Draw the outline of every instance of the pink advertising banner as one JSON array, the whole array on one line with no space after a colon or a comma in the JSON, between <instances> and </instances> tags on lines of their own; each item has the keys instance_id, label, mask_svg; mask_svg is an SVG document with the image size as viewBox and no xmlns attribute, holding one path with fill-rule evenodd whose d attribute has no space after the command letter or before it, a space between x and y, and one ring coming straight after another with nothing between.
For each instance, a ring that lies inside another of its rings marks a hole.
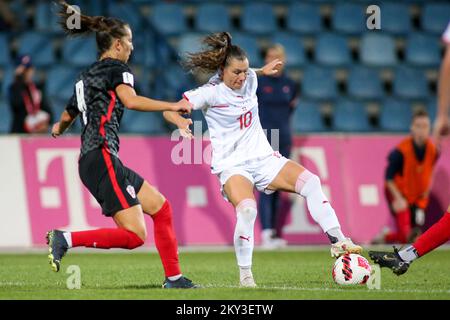
<instances>
[{"instance_id":1,"label":"pink advertising banner","mask_svg":"<svg viewBox=\"0 0 450 320\"><path fill-rule=\"evenodd\" d=\"M188 142L172 141L166 137L138 137L126 136L121 139L120 157L124 164L137 172L158 189L170 200L174 211L175 226L178 240L181 245L232 245L235 219L234 209L221 197L218 179L210 173L209 163L210 151L209 142L198 140ZM401 136L336 136L323 136L296 137L291 157L321 177L324 189L337 213L344 232L358 242L367 243L378 233L383 226L392 224L384 196L383 179L387 156L390 150L401 140ZM78 174L79 137L53 138L21 138L22 155L28 206L32 245L42 245L45 241L45 231L54 228L78 230L115 226L112 220L103 216L98 205L81 183ZM282 233L290 244L312 244L327 243L327 239L308 213L303 199L295 195L284 195ZM427 225L435 221L450 202L450 153L446 152L440 157L436 173ZM148 217L147 222L149 235L153 233L152 221ZM258 222L254 240L258 243L260 226ZM154 240L150 235L146 243L152 246ZM450 149L450 141L445 141L444 150Z\"/></svg>"}]
</instances>

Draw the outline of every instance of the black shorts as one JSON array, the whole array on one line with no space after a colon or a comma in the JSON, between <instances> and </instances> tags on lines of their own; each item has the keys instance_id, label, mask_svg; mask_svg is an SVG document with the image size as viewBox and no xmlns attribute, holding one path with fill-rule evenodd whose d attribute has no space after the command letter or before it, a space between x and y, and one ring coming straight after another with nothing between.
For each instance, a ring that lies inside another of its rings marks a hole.
<instances>
[{"instance_id":1,"label":"black shorts","mask_svg":"<svg viewBox=\"0 0 450 320\"><path fill-rule=\"evenodd\" d=\"M106 151L107 150L103 148L91 151L84 155L79 161L79 174L82 182L99 203L105 216L112 216L119 211L140 204L137 195L144 181L143 178L133 171L123 165L120 159Z\"/></svg>"}]
</instances>

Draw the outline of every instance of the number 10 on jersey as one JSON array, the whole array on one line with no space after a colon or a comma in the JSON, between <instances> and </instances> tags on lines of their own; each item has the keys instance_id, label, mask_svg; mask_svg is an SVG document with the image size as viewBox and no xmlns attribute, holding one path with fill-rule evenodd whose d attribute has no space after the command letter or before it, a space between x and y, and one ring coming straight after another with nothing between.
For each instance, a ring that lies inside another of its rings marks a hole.
<instances>
[{"instance_id":1,"label":"number 10 on jersey","mask_svg":"<svg viewBox=\"0 0 450 320\"><path fill-rule=\"evenodd\" d=\"M252 112L250 111L246 113L240 116L240 117L236 119L239 120L240 124L240 129L242 130L249 127L251 125L252 121Z\"/></svg>"}]
</instances>

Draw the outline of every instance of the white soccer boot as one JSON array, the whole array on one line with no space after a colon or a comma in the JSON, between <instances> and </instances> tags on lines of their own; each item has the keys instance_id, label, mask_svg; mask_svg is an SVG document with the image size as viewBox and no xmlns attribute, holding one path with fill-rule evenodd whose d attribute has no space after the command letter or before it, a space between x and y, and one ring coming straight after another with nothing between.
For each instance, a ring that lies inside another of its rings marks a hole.
<instances>
[{"instance_id":1,"label":"white soccer boot","mask_svg":"<svg viewBox=\"0 0 450 320\"><path fill-rule=\"evenodd\" d=\"M361 246L357 245L354 244L350 238L347 238L343 240L333 244L331 246L330 253L331 251L331 256L337 258L347 253L360 254L363 250Z\"/></svg>"}]
</instances>

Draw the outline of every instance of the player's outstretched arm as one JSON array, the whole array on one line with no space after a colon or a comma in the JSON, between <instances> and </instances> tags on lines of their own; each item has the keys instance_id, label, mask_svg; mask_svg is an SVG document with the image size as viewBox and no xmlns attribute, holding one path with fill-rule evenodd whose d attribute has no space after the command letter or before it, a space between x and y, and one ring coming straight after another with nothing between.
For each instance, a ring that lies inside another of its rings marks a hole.
<instances>
[{"instance_id":1,"label":"player's outstretched arm","mask_svg":"<svg viewBox=\"0 0 450 320\"><path fill-rule=\"evenodd\" d=\"M59 136L65 132L72 124L76 118L76 115L75 117L65 110L62 112L59 122L57 122L53 125L52 130L52 136L55 138Z\"/></svg>"},{"instance_id":2,"label":"player's outstretched arm","mask_svg":"<svg viewBox=\"0 0 450 320\"><path fill-rule=\"evenodd\" d=\"M127 85L122 84L116 87L116 92L121 101L128 109L147 112L156 111L172 111L186 113L190 113L192 109L192 105L186 100L181 100L177 103L173 103L157 100L152 99L137 95L134 89Z\"/></svg>"},{"instance_id":3,"label":"player's outstretched arm","mask_svg":"<svg viewBox=\"0 0 450 320\"><path fill-rule=\"evenodd\" d=\"M192 132L189 126L193 124L192 119L182 117L178 112L168 111L164 111L163 115L166 121L173 124L177 126L180 131L181 136L191 139L193 138Z\"/></svg>"},{"instance_id":4,"label":"player's outstretched arm","mask_svg":"<svg viewBox=\"0 0 450 320\"><path fill-rule=\"evenodd\" d=\"M449 121L448 115L450 106L450 44L447 44L445 54L440 68L440 72L438 86L438 107L436 120L434 126L434 134L435 141L439 143L442 136L449 133L450 126Z\"/></svg>"},{"instance_id":5,"label":"player's outstretched arm","mask_svg":"<svg viewBox=\"0 0 450 320\"><path fill-rule=\"evenodd\" d=\"M253 69L259 77L261 75L268 76L276 74L279 71L275 68L278 66L283 64L282 60L276 59L271 62L267 64L261 68L257 69Z\"/></svg>"}]
</instances>

